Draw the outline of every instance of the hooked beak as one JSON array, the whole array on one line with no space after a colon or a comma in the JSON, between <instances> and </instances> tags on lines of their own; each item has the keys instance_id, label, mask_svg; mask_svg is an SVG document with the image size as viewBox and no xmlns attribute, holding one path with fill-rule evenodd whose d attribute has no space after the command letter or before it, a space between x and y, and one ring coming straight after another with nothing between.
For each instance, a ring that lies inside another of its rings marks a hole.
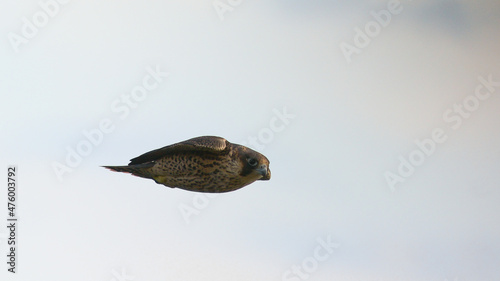
<instances>
[{"instance_id":1,"label":"hooked beak","mask_svg":"<svg viewBox=\"0 0 500 281\"><path fill-rule=\"evenodd\" d=\"M256 171L263 176L258 180L269 180L271 176L271 172L267 166L268 165L264 165L266 164L262 165L258 168L257 167Z\"/></svg>"}]
</instances>

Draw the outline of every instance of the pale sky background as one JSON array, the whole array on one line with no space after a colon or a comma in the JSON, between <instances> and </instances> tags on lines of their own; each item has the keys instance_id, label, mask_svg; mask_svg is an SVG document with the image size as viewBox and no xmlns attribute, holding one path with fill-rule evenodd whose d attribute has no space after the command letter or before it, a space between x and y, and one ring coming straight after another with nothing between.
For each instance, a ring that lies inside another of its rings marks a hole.
<instances>
[{"instance_id":1,"label":"pale sky background","mask_svg":"<svg viewBox=\"0 0 500 281\"><path fill-rule=\"evenodd\" d=\"M0 280L144 281L169 280L190 281L216 280L463 281L500 280L500 84L493 85L491 96L482 100L473 97L481 77L500 82L500 4L496 1L401 1L399 13L394 15L349 62L340 47L343 42L353 46L357 28L362 30L374 20L373 13L386 9L388 1L229 1L235 5L220 18L211 1L74 1L49 7L53 15L17 48L11 42L12 36L23 36L24 18L33 23L34 14L43 24L44 10L37 1L2 1L0 12L0 115L0 149L3 184L0 193L1 217L6 218L7 165L18 165L18 274L7 273L7 265L0 266ZM268 142L258 149L271 160L272 180L257 182L237 191L210 198L158 185L152 181L102 169L100 165L126 165L128 160L150 150L200 135L218 135L236 143L247 143L251 137ZM402 158L418 155L416 141L432 138L433 130L442 130L445 140L407 177L392 190L384 177L387 172L397 173ZM68 151L87 141L83 131L95 131L104 119L113 127L73 169L58 178L53 163L65 165ZM142 84L150 68L170 73L125 115L121 98ZM331 240L339 245L322 261L313 258L320 240ZM7 252L7 228L0 228L0 249L5 261ZM467 100L466 119L451 109ZM284 126L276 117L283 110L292 116ZM186 220L179 208L199 208ZM290 273L295 264L309 276Z\"/></svg>"}]
</instances>

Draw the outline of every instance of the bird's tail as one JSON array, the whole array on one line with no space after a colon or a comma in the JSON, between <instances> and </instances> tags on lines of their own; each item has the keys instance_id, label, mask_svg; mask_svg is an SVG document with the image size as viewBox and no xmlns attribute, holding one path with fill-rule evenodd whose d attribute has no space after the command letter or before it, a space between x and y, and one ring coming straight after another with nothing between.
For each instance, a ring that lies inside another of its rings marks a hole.
<instances>
[{"instance_id":1,"label":"bird's tail","mask_svg":"<svg viewBox=\"0 0 500 281\"><path fill-rule=\"evenodd\" d=\"M150 168L155 164L151 162L150 163L138 164L134 165L122 166L101 166L103 167L113 171L120 172L129 173L133 175L145 178L151 178L153 177L152 172Z\"/></svg>"}]
</instances>

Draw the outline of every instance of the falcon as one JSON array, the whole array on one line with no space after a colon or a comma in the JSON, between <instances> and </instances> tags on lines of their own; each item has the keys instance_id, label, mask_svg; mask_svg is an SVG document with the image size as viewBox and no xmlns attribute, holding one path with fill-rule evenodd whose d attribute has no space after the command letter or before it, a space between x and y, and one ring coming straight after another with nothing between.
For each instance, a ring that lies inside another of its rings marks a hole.
<instances>
[{"instance_id":1,"label":"falcon","mask_svg":"<svg viewBox=\"0 0 500 281\"><path fill-rule=\"evenodd\" d=\"M269 166L270 162L265 156L247 147L231 143L222 137L212 136L203 136L194 138L148 152L130 160L129 166L102 166L113 171L128 173L140 177L152 179L157 183L173 188L178 188L190 191L212 193L222 193L236 190L252 183L257 180L269 180L271 176Z\"/></svg>"}]
</instances>

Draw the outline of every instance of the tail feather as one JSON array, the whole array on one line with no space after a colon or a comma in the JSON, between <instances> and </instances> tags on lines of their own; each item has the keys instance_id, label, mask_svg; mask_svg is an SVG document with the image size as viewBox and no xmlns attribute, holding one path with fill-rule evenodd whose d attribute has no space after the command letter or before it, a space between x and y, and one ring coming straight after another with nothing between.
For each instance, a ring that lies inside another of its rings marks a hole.
<instances>
[{"instance_id":1,"label":"tail feather","mask_svg":"<svg viewBox=\"0 0 500 281\"><path fill-rule=\"evenodd\" d=\"M136 176L146 178L152 178L153 176L150 168L155 164L151 162L150 163L140 164L125 166L101 166L108 169L112 171L120 172L129 173Z\"/></svg>"}]
</instances>

